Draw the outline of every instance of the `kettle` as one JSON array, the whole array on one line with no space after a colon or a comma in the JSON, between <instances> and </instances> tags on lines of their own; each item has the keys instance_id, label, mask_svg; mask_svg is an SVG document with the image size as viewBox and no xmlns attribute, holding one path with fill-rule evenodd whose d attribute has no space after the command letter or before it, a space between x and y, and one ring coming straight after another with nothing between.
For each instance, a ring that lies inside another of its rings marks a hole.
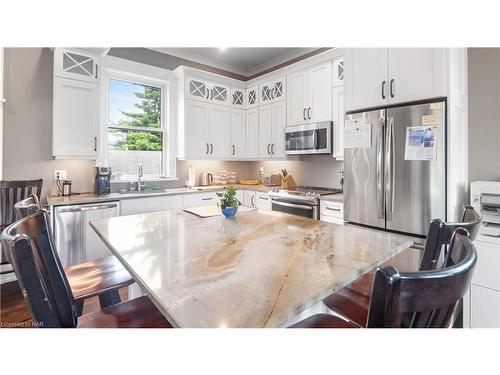
<instances>
[{"instance_id":1,"label":"kettle","mask_svg":"<svg viewBox=\"0 0 500 375\"><path fill-rule=\"evenodd\" d=\"M200 185L203 186L207 186L213 183L213 176L211 173L203 172L202 172L200 176Z\"/></svg>"}]
</instances>

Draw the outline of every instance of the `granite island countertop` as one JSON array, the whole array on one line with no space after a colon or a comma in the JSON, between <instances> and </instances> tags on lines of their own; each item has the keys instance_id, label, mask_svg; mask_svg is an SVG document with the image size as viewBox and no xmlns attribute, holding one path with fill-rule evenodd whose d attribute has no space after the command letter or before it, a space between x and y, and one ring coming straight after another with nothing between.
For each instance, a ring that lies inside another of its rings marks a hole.
<instances>
[{"instance_id":1,"label":"granite island countertop","mask_svg":"<svg viewBox=\"0 0 500 375\"><path fill-rule=\"evenodd\" d=\"M50 206L77 204L82 204L99 202L129 199L149 197L168 195L195 194L211 191L219 191L223 190L228 186L234 186L239 190L250 190L262 192L269 192L274 186L266 186L262 184L256 185L250 185L232 184L230 185L221 185L199 186L191 188L182 187L180 188L173 188L157 189L144 192L114 193L103 195L98 195L94 193L82 193L66 196L47 197L47 205Z\"/></svg>"},{"instance_id":2,"label":"granite island countertop","mask_svg":"<svg viewBox=\"0 0 500 375\"><path fill-rule=\"evenodd\" d=\"M409 237L351 226L343 226L276 212L255 210L240 213L233 219L226 219L222 216L202 218L183 211L167 211L111 218L92 222L91 225L172 325L179 327L277 327L329 295L334 290L342 287L411 246L414 241Z\"/></svg>"}]
</instances>

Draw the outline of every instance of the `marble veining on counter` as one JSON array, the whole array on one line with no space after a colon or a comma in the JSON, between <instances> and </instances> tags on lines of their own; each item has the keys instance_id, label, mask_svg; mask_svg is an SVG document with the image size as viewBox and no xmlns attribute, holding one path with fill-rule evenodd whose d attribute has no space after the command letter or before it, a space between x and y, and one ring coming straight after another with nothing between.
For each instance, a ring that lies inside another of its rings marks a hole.
<instances>
[{"instance_id":1,"label":"marble veining on counter","mask_svg":"<svg viewBox=\"0 0 500 375\"><path fill-rule=\"evenodd\" d=\"M232 220L221 216L202 218L183 211L168 211L120 217L91 222L92 227L131 273L136 281L174 326L183 327L276 327L324 298L334 290L343 286L412 245L412 238L350 226L342 226L276 212L255 210L240 213Z\"/></svg>"}]
</instances>

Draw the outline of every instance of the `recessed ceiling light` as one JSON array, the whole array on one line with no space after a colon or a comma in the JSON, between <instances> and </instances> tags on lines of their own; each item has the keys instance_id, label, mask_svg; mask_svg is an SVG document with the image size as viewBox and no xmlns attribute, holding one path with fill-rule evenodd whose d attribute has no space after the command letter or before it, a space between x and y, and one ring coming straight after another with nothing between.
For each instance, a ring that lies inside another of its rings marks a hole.
<instances>
[{"instance_id":1,"label":"recessed ceiling light","mask_svg":"<svg viewBox=\"0 0 500 375\"><path fill-rule=\"evenodd\" d=\"M221 51L225 51L226 49L226 47L219 47L220 52Z\"/></svg>"}]
</instances>

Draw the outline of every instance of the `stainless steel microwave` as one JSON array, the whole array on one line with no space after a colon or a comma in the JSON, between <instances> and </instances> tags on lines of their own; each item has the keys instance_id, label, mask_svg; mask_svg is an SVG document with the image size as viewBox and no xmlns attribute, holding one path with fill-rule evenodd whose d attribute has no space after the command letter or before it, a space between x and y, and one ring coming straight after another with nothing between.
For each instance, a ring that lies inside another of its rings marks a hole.
<instances>
[{"instance_id":1,"label":"stainless steel microwave","mask_svg":"<svg viewBox=\"0 0 500 375\"><path fill-rule=\"evenodd\" d=\"M333 123L329 121L317 123L293 126L290 126L285 129L285 154L328 154L332 152L332 131Z\"/></svg>"}]
</instances>

